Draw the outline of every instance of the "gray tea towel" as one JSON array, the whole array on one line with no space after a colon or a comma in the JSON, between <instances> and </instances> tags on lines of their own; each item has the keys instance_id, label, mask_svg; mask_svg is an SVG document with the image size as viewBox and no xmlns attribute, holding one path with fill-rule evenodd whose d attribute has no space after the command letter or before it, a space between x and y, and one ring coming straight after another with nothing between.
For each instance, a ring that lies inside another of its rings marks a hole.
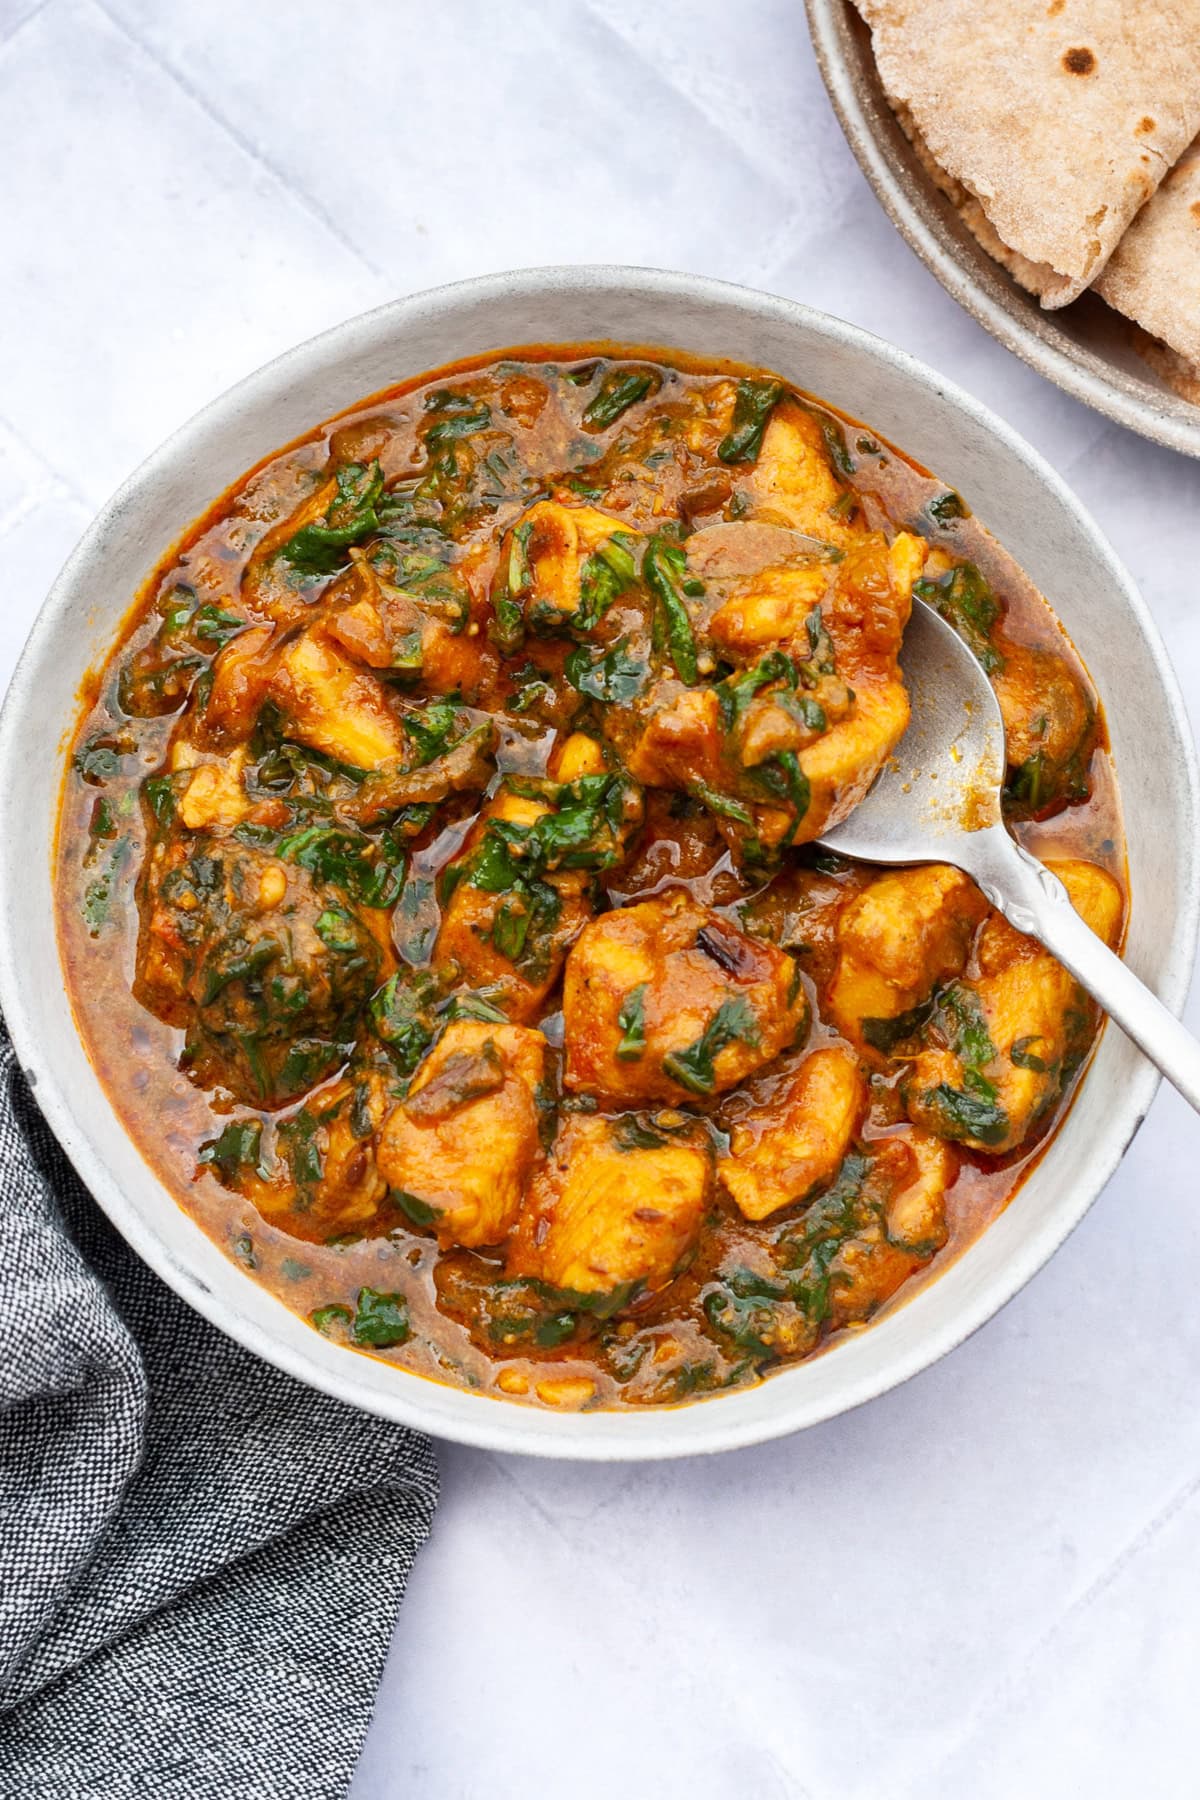
<instances>
[{"instance_id":1,"label":"gray tea towel","mask_svg":"<svg viewBox=\"0 0 1200 1800\"><path fill-rule=\"evenodd\" d=\"M50 1800L226 1800L330 1800L345 1793L364 1736L397 1607L435 1506L438 1476L428 1441L322 1397L243 1351L186 1307L127 1249L73 1173L36 1108L0 1025L0 1794Z\"/></svg>"}]
</instances>

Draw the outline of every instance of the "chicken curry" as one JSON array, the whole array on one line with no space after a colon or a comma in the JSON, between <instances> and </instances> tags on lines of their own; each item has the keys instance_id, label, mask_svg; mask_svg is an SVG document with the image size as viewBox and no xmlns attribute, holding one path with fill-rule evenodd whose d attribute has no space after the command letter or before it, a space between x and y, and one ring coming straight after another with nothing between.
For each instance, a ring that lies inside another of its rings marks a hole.
<instances>
[{"instance_id":1,"label":"chicken curry","mask_svg":"<svg viewBox=\"0 0 1200 1800\"><path fill-rule=\"evenodd\" d=\"M872 433L769 374L657 352L580 346L517 351L444 370L375 397L263 463L228 492L159 565L87 699L65 784L57 882L64 965L84 1042L129 1131L166 1186L229 1254L325 1336L428 1376L535 1405L624 1407L672 1403L750 1383L867 1321L962 1250L1007 1202L1060 1118L1099 1024L1094 1009L1054 958L1003 921L968 878L944 865L882 871L827 854L814 843L862 798L905 730L909 705L896 658L915 593L953 623L993 680L1008 731L1007 819L1022 843L1057 868L1087 923L1112 944L1122 936L1124 863L1118 806L1096 693L1046 602L955 494Z\"/></svg>"}]
</instances>

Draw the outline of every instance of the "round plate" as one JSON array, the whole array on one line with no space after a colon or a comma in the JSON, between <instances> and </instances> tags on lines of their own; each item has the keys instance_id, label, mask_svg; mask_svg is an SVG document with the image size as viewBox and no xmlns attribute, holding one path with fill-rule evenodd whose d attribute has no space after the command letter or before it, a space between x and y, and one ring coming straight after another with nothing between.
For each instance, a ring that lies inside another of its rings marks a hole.
<instances>
[{"instance_id":1,"label":"round plate","mask_svg":"<svg viewBox=\"0 0 1200 1800\"><path fill-rule=\"evenodd\" d=\"M868 28L848 0L805 0L814 48L828 93L854 155L893 223L950 294L998 340L1058 386L1103 415L1164 446L1200 458L1200 410L1169 390L1134 350L1134 327L1091 293L1064 309L1048 312L984 251L950 204L927 177L890 108L878 77Z\"/></svg>"}]
</instances>

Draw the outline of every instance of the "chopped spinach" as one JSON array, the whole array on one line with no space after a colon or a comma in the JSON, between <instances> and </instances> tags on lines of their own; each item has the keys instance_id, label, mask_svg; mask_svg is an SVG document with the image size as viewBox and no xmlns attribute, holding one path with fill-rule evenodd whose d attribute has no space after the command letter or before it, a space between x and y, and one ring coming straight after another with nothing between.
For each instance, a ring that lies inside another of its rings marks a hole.
<instances>
[{"instance_id":1,"label":"chopped spinach","mask_svg":"<svg viewBox=\"0 0 1200 1800\"><path fill-rule=\"evenodd\" d=\"M760 453L767 424L784 391L783 384L779 380L747 378L738 382L730 430L718 447L717 454L722 463L731 464L754 461Z\"/></svg>"},{"instance_id":2,"label":"chopped spinach","mask_svg":"<svg viewBox=\"0 0 1200 1800\"><path fill-rule=\"evenodd\" d=\"M401 1074L411 1074L432 1042L437 1029L435 1007L438 997L438 981L429 971L405 967L394 974L372 995L369 1005L370 1016L375 1032L386 1047Z\"/></svg>"},{"instance_id":3,"label":"chopped spinach","mask_svg":"<svg viewBox=\"0 0 1200 1800\"><path fill-rule=\"evenodd\" d=\"M622 1034L616 1049L617 1059L624 1061L633 1061L641 1058L645 1049L645 1032L644 1005L647 982L635 986L626 996L618 1013L617 1024Z\"/></svg>"},{"instance_id":4,"label":"chopped spinach","mask_svg":"<svg viewBox=\"0 0 1200 1800\"><path fill-rule=\"evenodd\" d=\"M581 422L585 430L596 432L608 429L634 405L646 397L658 379L653 373L644 371L613 369L604 374L597 391L584 410Z\"/></svg>"},{"instance_id":5,"label":"chopped spinach","mask_svg":"<svg viewBox=\"0 0 1200 1800\"><path fill-rule=\"evenodd\" d=\"M941 576L921 579L914 583L913 594L935 608L957 632L988 674L998 673L1004 666L1004 659L992 641L991 634L1001 614L1001 606L987 580L973 563L962 562Z\"/></svg>"},{"instance_id":6,"label":"chopped spinach","mask_svg":"<svg viewBox=\"0 0 1200 1800\"><path fill-rule=\"evenodd\" d=\"M669 1077L695 1094L707 1094L713 1091L716 1081L714 1062L718 1054L736 1040L754 1046L760 1042L759 1026L749 1000L742 994L723 1002L699 1039L683 1050L669 1053L663 1062L663 1070Z\"/></svg>"},{"instance_id":7,"label":"chopped spinach","mask_svg":"<svg viewBox=\"0 0 1200 1800\"><path fill-rule=\"evenodd\" d=\"M378 505L383 493L384 478L380 463L376 460L368 465L344 464L336 471L336 494L323 519L303 526L283 545L280 555L301 573L320 576L332 574L348 562L346 551L379 528Z\"/></svg>"},{"instance_id":8,"label":"chopped spinach","mask_svg":"<svg viewBox=\"0 0 1200 1800\"><path fill-rule=\"evenodd\" d=\"M231 1185L242 1172L248 1171L263 1176L262 1151L263 1121L257 1118L231 1120L217 1137L202 1144L198 1156L199 1163L212 1168L224 1185Z\"/></svg>"},{"instance_id":9,"label":"chopped spinach","mask_svg":"<svg viewBox=\"0 0 1200 1800\"><path fill-rule=\"evenodd\" d=\"M996 1102L994 1088L990 1094L973 1092L966 1086L960 1089L946 1083L940 1083L922 1096L925 1105L931 1112L942 1135L952 1138L973 1140L985 1146L997 1146L1002 1144L1009 1131L1009 1121L1006 1113Z\"/></svg>"},{"instance_id":10,"label":"chopped spinach","mask_svg":"<svg viewBox=\"0 0 1200 1800\"><path fill-rule=\"evenodd\" d=\"M629 651L629 637L623 637L609 649L594 655L585 644L577 647L565 658L564 671L567 679L579 692L604 704L627 704L641 692L649 676L648 665Z\"/></svg>"},{"instance_id":11,"label":"chopped spinach","mask_svg":"<svg viewBox=\"0 0 1200 1800\"><path fill-rule=\"evenodd\" d=\"M698 678L697 653L691 617L683 596L682 585L686 578L686 553L681 545L660 534L650 539L643 560L643 573L656 601L655 628L681 680L693 686Z\"/></svg>"},{"instance_id":12,"label":"chopped spinach","mask_svg":"<svg viewBox=\"0 0 1200 1800\"><path fill-rule=\"evenodd\" d=\"M359 1292L350 1335L356 1344L379 1348L391 1348L405 1343L411 1335L408 1304L403 1295L363 1287Z\"/></svg>"}]
</instances>

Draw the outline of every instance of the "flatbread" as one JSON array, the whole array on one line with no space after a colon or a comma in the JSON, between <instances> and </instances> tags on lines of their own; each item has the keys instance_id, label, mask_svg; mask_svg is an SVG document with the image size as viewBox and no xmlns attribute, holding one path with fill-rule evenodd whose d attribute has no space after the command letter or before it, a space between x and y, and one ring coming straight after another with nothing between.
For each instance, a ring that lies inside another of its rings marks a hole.
<instances>
[{"instance_id":1,"label":"flatbread","mask_svg":"<svg viewBox=\"0 0 1200 1800\"><path fill-rule=\"evenodd\" d=\"M1172 355L1151 357L1158 372L1189 399L1200 399L1200 141L1196 139L1128 229L1095 285L1100 297L1162 341Z\"/></svg>"},{"instance_id":2,"label":"flatbread","mask_svg":"<svg viewBox=\"0 0 1200 1800\"><path fill-rule=\"evenodd\" d=\"M871 31L881 82L911 136L918 135L930 159L959 190L958 208L976 234L1048 308L1066 305L1099 277L1131 220L1200 130L1200 0L855 0Z\"/></svg>"}]
</instances>

